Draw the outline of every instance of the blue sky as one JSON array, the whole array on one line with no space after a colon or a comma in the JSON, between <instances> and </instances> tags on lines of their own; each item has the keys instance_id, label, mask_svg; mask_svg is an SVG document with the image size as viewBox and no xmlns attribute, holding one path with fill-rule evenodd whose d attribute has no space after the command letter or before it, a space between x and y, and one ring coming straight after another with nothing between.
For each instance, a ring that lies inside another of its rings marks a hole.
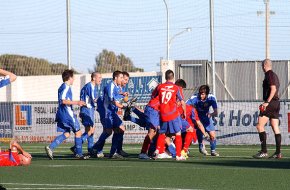
<instances>
[{"instance_id":1,"label":"blue sky","mask_svg":"<svg viewBox=\"0 0 290 190\"><path fill-rule=\"evenodd\" d=\"M104 48L123 54L131 58L136 66L142 67L147 71L158 71L159 67L157 65L162 57L166 58L166 11L163 0L124 0L120 1L114 0L71 0L72 48L72 66L81 72L85 72L95 64L95 57ZM52 62L66 63L66 0L27 0L23 1L9 0L11 1L0 1L0 54L9 53L25 55L46 59ZM215 0L215 18L216 60L242 60L263 59L265 55L265 37L264 30L265 22L263 16L258 17L256 12L265 10L263 0ZM171 59L181 60L190 59L210 59L209 36L209 9L208 0L167 0L170 12L170 31L171 37L185 28L192 27L192 32L185 33L175 38L170 49ZM271 16L271 59L290 59L290 0L270 0L270 6L275 15Z\"/></svg>"}]
</instances>

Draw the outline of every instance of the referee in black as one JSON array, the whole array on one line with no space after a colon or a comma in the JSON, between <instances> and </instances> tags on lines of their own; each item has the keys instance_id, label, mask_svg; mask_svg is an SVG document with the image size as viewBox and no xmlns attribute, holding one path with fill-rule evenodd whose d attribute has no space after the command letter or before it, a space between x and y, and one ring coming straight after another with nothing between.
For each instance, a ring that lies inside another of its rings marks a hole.
<instances>
[{"instance_id":1,"label":"referee in black","mask_svg":"<svg viewBox=\"0 0 290 190\"><path fill-rule=\"evenodd\" d=\"M252 157L257 158L268 158L267 147L266 143L267 137L265 130L265 126L269 120L273 131L275 135L276 149L275 153L269 158L274 158L278 159L282 158L281 150L281 136L279 126L279 118L280 104L278 94L280 83L279 85L279 80L277 74L272 71L272 63L270 59L265 59L262 63L262 68L265 74L265 77L263 83L263 99L264 103L260 107L260 112L257 127L258 132L261 143L261 150L257 154Z\"/></svg>"}]
</instances>

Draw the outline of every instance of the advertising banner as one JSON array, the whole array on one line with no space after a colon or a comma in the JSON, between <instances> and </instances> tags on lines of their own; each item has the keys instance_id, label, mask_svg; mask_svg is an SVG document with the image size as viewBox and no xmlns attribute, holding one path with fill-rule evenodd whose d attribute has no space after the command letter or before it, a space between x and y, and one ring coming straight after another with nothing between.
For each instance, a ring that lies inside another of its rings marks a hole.
<instances>
[{"instance_id":1,"label":"advertising banner","mask_svg":"<svg viewBox=\"0 0 290 190\"><path fill-rule=\"evenodd\" d=\"M12 103L8 103L2 102L0 104L0 142L3 142L10 141L13 135L12 126Z\"/></svg>"}]
</instances>

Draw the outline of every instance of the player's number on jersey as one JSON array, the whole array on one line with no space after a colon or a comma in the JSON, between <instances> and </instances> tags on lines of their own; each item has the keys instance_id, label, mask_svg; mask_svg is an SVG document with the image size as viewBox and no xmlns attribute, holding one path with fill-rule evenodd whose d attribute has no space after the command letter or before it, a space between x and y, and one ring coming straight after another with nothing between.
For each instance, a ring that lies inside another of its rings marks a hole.
<instances>
[{"instance_id":1,"label":"player's number on jersey","mask_svg":"<svg viewBox=\"0 0 290 190\"><path fill-rule=\"evenodd\" d=\"M164 91L163 93L162 91L162 103L167 104L171 98L172 96L172 92L168 92Z\"/></svg>"}]
</instances>

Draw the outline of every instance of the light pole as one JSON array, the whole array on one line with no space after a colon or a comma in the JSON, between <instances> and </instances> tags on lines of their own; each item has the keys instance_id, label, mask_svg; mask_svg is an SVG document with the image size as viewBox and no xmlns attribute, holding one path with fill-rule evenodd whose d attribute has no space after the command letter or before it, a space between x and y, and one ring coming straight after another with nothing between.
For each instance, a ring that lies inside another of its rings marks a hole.
<instances>
[{"instance_id":1,"label":"light pole","mask_svg":"<svg viewBox=\"0 0 290 190\"><path fill-rule=\"evenodd\" d=\"M269 11L270 13L269 8L269 0L264 0L265 6L265 12L266 16L265 14L266 20L265 18L266 33L265 31L266 41L265 39L266 43L266 53L265 51L266 57L265 55L266 59L270 59L270 47L269 43L270 45L269 41L270 37L269 36L269 16L270 18L269 14L270 15Z\"/></svg>"},{"instance_id":2,"label":"light pole","mask_svg":"<svg viewBox=\"0 0 290 190\"><path fill-rule=\"evenodd\" d=\"M193 30L191 29L193 28L189 27L187 28L186 28L180 32L171 37L169 41L169 48L167 49L170 49L172 41L178 36L186 32L190 32Z\"/></svg>"},{"instance_id":3,"label":"light pole","mask_svg":"<svg viewBox=\"0 0 290 190\"><path fill-rule=\"evenodd\" d=\"M70 12L70 0L66 0L66 12L67 16L66 14L67 24L67 61L68 69L71 69L71 25L70 21L71 23Z\"/></svg>"},{"instance_id":4,"label":"light pole","mask_svg":"<svg viewBox=\"0 0 290 190\"><path fill-rule=\"evenodd\" d=\"M211 57L212 73L212 91L216 96L216 87L215 72L216 74L215 67L215 48L214 31L214 0L209 0L210 18L210 41Z\"/></svg>"},{"instance_id":5,"label":"light pole","mask_svg":"<svg viewBox=\"0 0 290 190\"><path fill-rule=\"evenodd\" d=\"M271 15L275 15L275 11L270 11L269 4L270 4L270 0L264 0L265 8L265 12L262 11L257 11L257 15L260 16L261 16L265 13L265 57L266 59L270 59L270 27L269 29L270 25L270 17Z\"/></svg>"},{"instance_id":6,"label":"light pole","mask_svg":"<svg viewBox=\"0 0 290 190\"><path fill-rule=\"evenodd\" d=\"M164 3L166 8L167 14L167 60L169 60L169 12L168 5L166 0L163 0Z\"/></svg>"}]
</instances>

